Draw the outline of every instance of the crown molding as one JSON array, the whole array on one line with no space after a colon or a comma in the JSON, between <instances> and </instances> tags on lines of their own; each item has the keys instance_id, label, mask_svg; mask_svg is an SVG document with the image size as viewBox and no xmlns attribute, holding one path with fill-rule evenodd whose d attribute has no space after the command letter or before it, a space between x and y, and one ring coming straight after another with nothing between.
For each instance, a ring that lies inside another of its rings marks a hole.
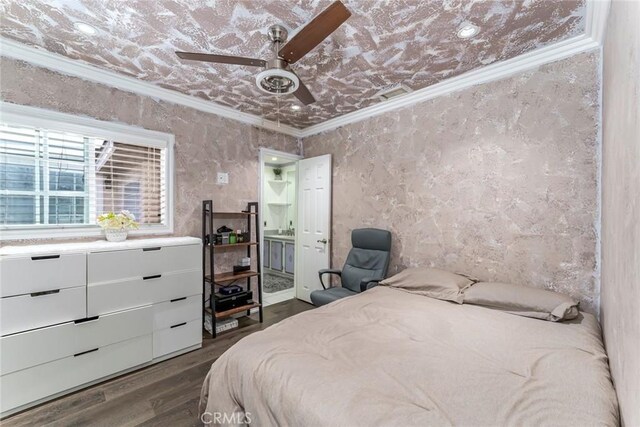
<instances>
[{"instance_id":1,"label":"crown molding","mask_svg":"<svg viewBox=\"0 0 640 427\"><path fill-rule=\"evenodd\" d=\"M585 24L585 35L589 37L601 46L603 45L604 38L611 0L588 0L587 5Z\"/></svg>"},{"instance_id":2,"label":"crown molding","mask_svg":"<svg viewBox=\"0 0 640 427\"><path fill-rule=\"evenodd\" d=\"M300 130L292 126L277 123L252 114L241 112L232 108L184 94L108 70L60 55L20 43L0 36L0 55L23 61L64 74L73 76L105 85L172 103L192 108L247 124L296 137L300 137Z\"/></svg>"},{"instance_id":3,"label":"crown molding","mask_svg":"<svg viewBox=\"0 0 640 427\"><path fill-rule=\"evenodd\" d=\"M499 62L453 77L441 82L405 95L352 112L303 129L299 129L289 125L278 124L255 115L241 112L232 108L167 89L158 86L43 50L28 46L0 36L0 54L60 72L128 91L170 102L298 138L303 138L353 123L361 121L365 119L476 85L497 80L587 51L598 48L602 46L610 4L610 0L586 0L585 34L578 36Z\"/></svg>"}]
</instances>

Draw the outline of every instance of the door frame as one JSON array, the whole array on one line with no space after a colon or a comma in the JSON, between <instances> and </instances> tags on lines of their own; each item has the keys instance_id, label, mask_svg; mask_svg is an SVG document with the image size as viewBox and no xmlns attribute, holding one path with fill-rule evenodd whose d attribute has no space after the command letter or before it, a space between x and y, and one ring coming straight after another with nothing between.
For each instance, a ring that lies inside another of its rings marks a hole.
<instances>
[{"instance_id":1,"label":"door frame","mask_svg":"<svg viewBox=\"0 0 640 427\"><path fill-rule=\"evenodd\" d=\"M271 157L276 157L296 162L304 157L301 155L284 152L268 148L262 147L259 150L259 172L258 187L259 201L258 210L260 219L259 223L260 237L260 245L259 250L263 251L260 258L261 262L260 268L261 274L261 284L264 284L264 210L264 188L266 183L265 178L265 165ZM297 200L298 169L296 164L296 191L295 196ZM295 297L295 292L297 285L296 276L294 273L294 299ZM297 216L298 214L296 208L296 224L298 224ZM264 288L262 294L264 299Z\"/></svg>"}]
</instances>

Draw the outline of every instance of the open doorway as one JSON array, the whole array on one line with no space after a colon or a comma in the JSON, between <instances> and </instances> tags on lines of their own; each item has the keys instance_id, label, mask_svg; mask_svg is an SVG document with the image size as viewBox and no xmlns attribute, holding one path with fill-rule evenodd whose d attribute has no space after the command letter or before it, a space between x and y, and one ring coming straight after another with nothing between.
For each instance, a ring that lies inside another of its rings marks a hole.
<instances>
[{"instance_id":1,"label":"open doorway","mask_svg":"<svg viewBox=\"0 0 640 427\"><path fill-rule=\"evenodd\" d=\"M260 149L260 203L262 263L262 293L265 306L295 298L295 235L298 222L297 217L297 163L300 156L268 149Z\"/></svg>"}]
</instances>

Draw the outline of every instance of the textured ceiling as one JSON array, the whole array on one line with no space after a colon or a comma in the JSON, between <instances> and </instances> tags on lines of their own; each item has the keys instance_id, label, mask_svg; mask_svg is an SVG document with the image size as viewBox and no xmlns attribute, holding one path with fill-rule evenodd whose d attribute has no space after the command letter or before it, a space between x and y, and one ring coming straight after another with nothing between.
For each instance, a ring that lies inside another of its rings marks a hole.
<instances>
[{"instance_id":1,"label":"textured ceiling","mask_svg":"<svg viewBox=\"0 0 640 427\"><path fill-rule=\"evenodd\" d=\"M428 86L450 77L583 33L585 17L584 0L473 1L469 0L422 1L416 0L342 0L353 15L346 23L293 67L317 99L316 103L296 111L289 109L292 104L301 104L292 96L274 97L261 93L255 85L255 75L261 68L180 61L173 52L179 50L238 55L268 59L273 56L265 31L271 24L280 23L292 29L302 25L330 4L332 0L228 0L206 1L184 0L0 0L1 32L6 37L188 94L301 128L380 102L374 95L386 85L401 83L415 90ZM468 21L480 26L481 34L467 41L455 37L458 27ZM77 21L87 22L99 30L97 35L89 37L76 32L73 25Z\"/></svg>"}]
</instances>

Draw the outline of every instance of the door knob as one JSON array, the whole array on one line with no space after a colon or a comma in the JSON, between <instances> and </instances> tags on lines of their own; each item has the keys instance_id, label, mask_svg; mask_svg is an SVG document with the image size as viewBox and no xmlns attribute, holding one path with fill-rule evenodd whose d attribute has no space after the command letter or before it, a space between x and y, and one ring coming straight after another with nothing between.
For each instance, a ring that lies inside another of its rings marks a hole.
<instances>
[{"instance_id":1,"label":"door knob","mask_svg":"<svg viewBox=\"0 0 640 427\"><path fill-rule=\"evenodd\" d=\"M319 243L327 244L328 243L327 239L320 239L322 240L317 240L318 244Z\"/></svg>"}]
</instances>

